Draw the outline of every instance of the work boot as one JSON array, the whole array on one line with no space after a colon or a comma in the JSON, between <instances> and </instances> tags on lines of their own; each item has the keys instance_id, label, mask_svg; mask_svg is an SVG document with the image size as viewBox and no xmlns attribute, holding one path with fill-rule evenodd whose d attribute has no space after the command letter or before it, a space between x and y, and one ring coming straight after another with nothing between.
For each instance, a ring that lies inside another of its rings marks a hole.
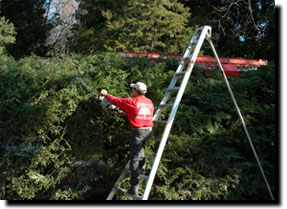
<instances>
[{"instance_id":1,"label":"work boot","mask_svg":"<svg viewBox=\"0 0 287 209\"><path fill-rule=\"evenodd\" d=\"M131 185L131 187L128 193L130 193L130 194L138 196L139 194L138 189L139 191L139 184L135 185Z\"/></svg>"}]
</instances>

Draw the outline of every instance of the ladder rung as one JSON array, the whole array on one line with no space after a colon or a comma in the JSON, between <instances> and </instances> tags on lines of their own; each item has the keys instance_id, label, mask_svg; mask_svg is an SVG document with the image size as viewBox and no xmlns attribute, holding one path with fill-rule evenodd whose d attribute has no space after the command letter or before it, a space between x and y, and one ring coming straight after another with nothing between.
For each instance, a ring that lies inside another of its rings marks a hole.
<instances>
[{"instance_id":1,"label":"ladder rung","mask_svg":"<svg viewBox=\"0 0 287 209\"><path fill-rule=\"evenodd\" d=\"M120 187L116 186L115 189L124 193L128 193L126 192L128 191Z\"/></svg>"},{"instance_id":2,"label":"ladder rung","mask_svg":"<svg viewBox=\"0 0 287 209\"><path fill-rule=\"evenodd\" d=\"M143 198L141 196L135 195L128 193L128 191L120 187L116 186L115 189L117 189L117 190L122 192L126 195L138 200L141 200Z\"/></svg>"},{"instance_id":3,"label":"ladder rung","mask_svg":"<svg viewBox=\"0 0 287 209\"><path fill-rule=\"evenodd\" d=\"M161 107L171 107L175 104L160 104L162 105L158 105Z\"/></svg>"},{"instance_id":4,"label":"ladder rung","mask_svg":"<svg viewBox=\"0 0 287 209\"><path fill-rule=\"evenodd\" d=\"M181 71L183 72L176 72L175 75L182 75L186 73L186 71Z\"/></svg>"},{"instance_id":5,"label":"ladder rung","mask_svg":"<svg viewBox=\"0 0 287 209\"><path fill-rule=\"evenodd\" d=\"M192 55L189 56L183 57L182 56L182 60L184 60L184 61L188 59L190 60L192 57Z\"/></svg>"},{"instance_id":6,"label":"ladder rung","mask_svg":"<svg viewBox=\"0 0 287 209\"><path fill-rule=\"evenodd\" d=\"M181 88L179 87L175 87L167 89L168 91L172 91L179 90Z\"/></svg>"},{"instance_id":7,"label":"ladder rung","mask_svg":"<svg viewBox=\"0 0 287 209\"><path fill-rule=\"evenodd\" d=\"M148 176L141 174L140 173L139 177L145 179L143 180L148 181Z\"/></svg>"},{"instance_id":8,"label":"ladder rung","mask_svg":"<svg viewBox=\"0 0 287 209\"><path fill-rule=\"evenodd\" d=\"M156 120L152 122L159 123L163 123L167 124L167 121L165 120Z\"/></svg>"},{"instance_id":9,"label":"ladder rung","mask_svg":"<svg viewBox=\"0 0 287 209\"><path fill-rule=\"evenodd\" d=\"M198 39L193 39L192 42L194 43L198 43Z\"/></svg>"}]
</instances>

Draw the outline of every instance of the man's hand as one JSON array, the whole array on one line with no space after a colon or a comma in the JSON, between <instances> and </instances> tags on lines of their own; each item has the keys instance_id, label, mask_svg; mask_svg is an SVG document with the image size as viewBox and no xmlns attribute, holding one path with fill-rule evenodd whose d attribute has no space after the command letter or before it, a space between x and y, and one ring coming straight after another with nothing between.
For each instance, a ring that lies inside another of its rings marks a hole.
<instances>
[{"instance_id":1,"label":"man's hand","mask_svg":"<svg viewBox=\"0 0 287 209\"><path fill-rule=\"evenodd\" d=\"M127 116L126 112L125 112L121 110L119 110L118 113L118 115L122 117L126 117Z\"/></svg>"},{"instance_id":2,"label":"man's hand","mask_svg":"<svg viewBox=\"0 0 287 209\"><path fill-rule=\"evenodd\" d=\"M103 89L102 89L100 93L102 93L100 94L104 96L107 95L107 90Z\"/></svg>"}]
</instances>

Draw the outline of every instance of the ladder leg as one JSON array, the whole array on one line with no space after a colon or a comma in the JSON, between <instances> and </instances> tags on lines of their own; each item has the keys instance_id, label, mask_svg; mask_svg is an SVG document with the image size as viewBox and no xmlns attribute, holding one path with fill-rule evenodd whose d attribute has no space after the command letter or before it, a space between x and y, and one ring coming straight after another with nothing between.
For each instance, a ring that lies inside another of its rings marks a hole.
<instances>
[{"instance_id":1,"label":"ladder leg","mask_svg":"<svg viewBox=\"0 0 287 209\"><path fill-rule=\"evenodd\" d=\"M245 123L240 110L237 103L231 88L220 61L217 54L214 46L211 39L209 38L207 39L217 60L219 66L223 74L224 79L231 97L238 114L244 129L246 135L252 150L257 162L259 168L266 185L270 196L273 201L274 199L269 183L265 175L256 151L253 145L252 141Z\"/></svg>"}]
</instances>

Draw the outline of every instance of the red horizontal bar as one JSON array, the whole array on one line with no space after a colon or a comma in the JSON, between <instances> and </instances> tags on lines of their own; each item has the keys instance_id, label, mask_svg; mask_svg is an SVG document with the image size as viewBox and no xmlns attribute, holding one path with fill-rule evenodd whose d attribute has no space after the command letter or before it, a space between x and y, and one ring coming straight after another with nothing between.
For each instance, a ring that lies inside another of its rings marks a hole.
<instances>
[{"instance_id":1,"label":"red horizontal bar","mask_svg":"<svg viewBox=\"0 0 287 209\"><path fill-rule=\"evenodd\" d=\"M232 64L238 66L250 66L257 67L268 64L268 62L267 60L259 59L255 59L237 58L219 58L220 62L223 64ZM157 59L162 57L163 59L170 58L174 59L181 60L182 56L183 55L177 55L173 54L165 56L161 56L160 54L154 53L144 53L126 52L120 52L119 55L123 57L146 57L150 58ZM204 63L217 64L217 61L215 57L207 56L198 56L196 62Z\"/></svg>"},{"instance_id":2,"label":"red horizontal bar","mask_svg":"<svg viewBox=\"0 0 287 209\"><path fill-rule=\"evenodd\" d=\"M258 59L254 59L236 58L219 58L220 62L223 64L233 64L239 66L254 66L258 67L262 65L267 65L268 63L268 61L266 60ZM198 56L196 61L199 62L217 63L217 61L215 57L203 56Z\"/></svg>"}]
</instances>

